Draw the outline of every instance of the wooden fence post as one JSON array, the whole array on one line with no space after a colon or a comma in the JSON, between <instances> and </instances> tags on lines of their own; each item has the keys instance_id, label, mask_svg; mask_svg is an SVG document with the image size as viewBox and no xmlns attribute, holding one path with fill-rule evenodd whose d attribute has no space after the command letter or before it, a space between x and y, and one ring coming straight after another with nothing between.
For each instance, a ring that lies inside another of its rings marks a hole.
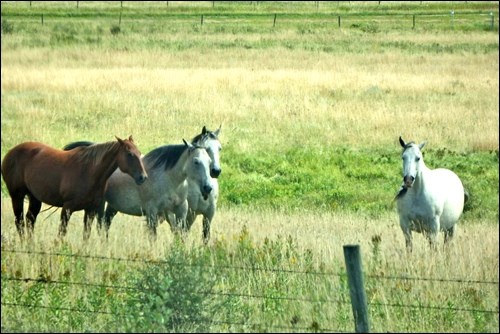
<instances>
[{"instance_id":1,"label":"wooden fence post","mask_svg":"<svg viewBox=\"0 0 500 334\"><path fill-rule=\"evenodd\" d=\"M277 15L276 13L274 16L273 25L273 29L275 27Z\"/></svg>"},{"instance_id":2,"label":"wooden fence post","mask_svg":"<svg viewBox=\"0 0 500 334\"><path fill-rule=\"evenodd\" d=\"M344 255L347 272L352 307L355 323L355 331L358 333L369 333L369 324L367 304L366 295L364 287L364 282L361 262L360 249L359 245L344 245Z\"/></svg>"}]
</instances>

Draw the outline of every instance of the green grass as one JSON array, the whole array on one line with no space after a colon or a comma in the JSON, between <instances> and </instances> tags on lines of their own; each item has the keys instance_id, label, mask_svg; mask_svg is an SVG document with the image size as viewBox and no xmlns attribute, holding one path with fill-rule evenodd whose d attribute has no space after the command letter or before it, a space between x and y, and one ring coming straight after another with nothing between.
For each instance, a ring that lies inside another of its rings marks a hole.
<instances>
[{"instance_id":1,"label":"green grass","mask_svg":"<svg viewBox=\"0 0 500 334\"><path fill-rule=\"evenodd\" d=\"M287 210L323 210L335 212L347 211L374 216L392 211L395 205L392 201L402 181L402 166L398 147L393 150L366 151L334 148L324 148L320 150L311 150L307 148L295 148L285 151L254 152L250 155L226 150L224 154L231 156L232 160L225 162L225 177L220 179L220 184L226 195L221 199L221 205L245 205ZM424 154L430 168L443 167L458 171L460 177L471 196L471 201L466 204L464 219L473 219L484 218L493 221L498 220L498 188L487 186L498 183L498 152L478 152L460 153L447 150L439 150L425 149Z\"/></svg>"}]
</instances>

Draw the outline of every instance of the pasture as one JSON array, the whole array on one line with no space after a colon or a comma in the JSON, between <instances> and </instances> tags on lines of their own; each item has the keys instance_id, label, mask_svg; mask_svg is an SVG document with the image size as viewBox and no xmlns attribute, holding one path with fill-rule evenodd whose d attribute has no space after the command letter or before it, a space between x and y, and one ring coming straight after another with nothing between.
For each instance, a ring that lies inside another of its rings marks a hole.
<instances>
[{"instance_id":1,"label":"pasture","mask_svg":"<svg viewBox=\"0 0 500 334\"><path fill-rule=\"evenodd\" d=\"M360 244L372 331L498 332L499 230L498 225L499 67L498 2L317 2L179 2L141 2L95 2L2 2L1 156L20 142L35 140L58 148L77 140L104 142L132 135L142 155L163 144L180 144L196 135L204 125L213 130L221 126L221 156L220 195L208 245L203 245L200 216L182 244L176 241L166 223L159 225L157 242L148 242L144 218L116 214L107 243L93 228L88 242L83 241L83 211L72 214L64 242L57 237L60 211L42 205L31 244L20 244L9 197L3 179L1 193L2 274L2 331L225 331L353 331L354 325L345 276L342 245ZM406 141L427 142L423 152L428 168L446 167L456 172L470 193L453 242L444 250L442 232L438 237L438 252L432 253L423 235L414 234L413 253L408 256L393 199L402 182L400 134ZM495 21L491 30L490 11Z\"/></svg>"}]
</instances>

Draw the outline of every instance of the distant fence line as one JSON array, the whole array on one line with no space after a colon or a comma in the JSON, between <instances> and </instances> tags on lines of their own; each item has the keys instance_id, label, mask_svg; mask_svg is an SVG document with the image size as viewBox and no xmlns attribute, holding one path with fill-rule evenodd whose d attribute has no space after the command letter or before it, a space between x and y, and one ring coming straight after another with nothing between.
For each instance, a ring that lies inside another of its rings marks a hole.
<instances>
[{"instance_id":1,"label":"distant fence line","mask_svg":"<svg viewBox=\"0 0 500 334\"><path fill-rule=\"evenodd\" d=\"M211 24L227 24L231 22L231 19L238 19L238 24L243 23L245 18L250 20L260 19L261 22L268 22L268 26L274 28L284 21L294 21L299 23L303 20L313 20L317 23L329 23L333 26L340 28L344 25L347 20L353 25L360 24L356 20L364 22L376 22L383 25L383 22L377 21L377 18L386 20L391 17L397 19L399 23L399 27L410 27L416 29L417 23L425 25L430 22L436 22L447 24L453 29L457 26L464 25L471 22L473 23L482 22L484 28L489 28L492 32L495 28L495 16L493 11L459 11L451 10L447 12L438 13L434 12L402 13L344 13L340 14L335 12L310 13L306 12L296 13L291 12L285 13L215 13L193 14L185 15L181 21L191 21L194 23L199 22L200 26ZM23 15L23 18L39 18L42 25L47 22L47 18L54 20L74 20L79 18L78 14L67 17L53 16L49 14L34 14ZM158 20L161 18L167 18L171 15L178 20L178 13L169 14L164 12L159 15L152 15L147 19L154 20ZM121 26L122 22L122 18L134 19L134 14L129 13L123 14L121 8L118 14L118 25ZM89 19L88 13L86 13L83 19ZM95 18L104 18L100 15ZM476 18L471 19L471 17L480 17Z\"/></svg>"},{"instance_id":2,"label":"distant fence line","mask_svg":"<svg viewBox=\"0 0 500 334\"><path fill-rule=\"evenodd\" d=\"M425 17L432 18L436 18L441 17L450 18L450 24L453 29L455 25L461 22L456 19L454 14L386 14L384 15L380 15L380 17L394 16L398 16L411 17L411 23L412 29L416 29L417 17L423 18ZM490 30L493 31L495 26L495 18L492 12L486 13L479 12L477 13L465 13L459 15L468 15L487 16L488 20L484 20L485 27L489 27ZM335 15L336 19L331 19L333 24L336 20L338 28L342 28L342 23L344 18L366 17L358 14L345 14L341 15ZM207 18L214 17L220 19L219 16L203 14L200 17L200 25L202 26L207 23ZM272 28L276 27L277 17L278 19L278 14L270 15L270 22L272 20ZM118 25L121 26L122 20L122 13L120 12L118 21ZM44 24L44 14L40 14L40 21L43 26ZM286 16L286 14L279 14L280 19ZM228 18L231 15L224 15ZM400 22L405 22L403 18ZM371 16L370 18L372 19L375 17ZM296 19L294 20L300 21L300 19ZM223 22L218 21L219 24ZM259 15L260 18L263 15Z\"/></svg>"},{"instance_id":3,"label":"distant fence line","mask_svg":"<svg viewBox=\"0 0 500 334\"><path fill-rule=\"evenodd\" d=\"M453 307L447 307L432 305L412 305L396 303L389 303L367 302L364 290L364 278L370 279L429 281L443 283L478 284L489 284L498 286L499 281L489 281L458 279L426 278L399 276L364 275L362 271L359 246L345 245L344 250L351 301L347 303L346 298L340 298L336 300L314 299L287 295L277 296L269 296L262 294L255 294L219 291L197 291L198 294L208 294L218 296L226 296L242 298L255 298L269 300L277 300L298 301L312 303L324 303L351 304L355 323L356 332L369 332L368 306L379 306L388 307L436 310L490 314L499 314L499 310L480 309ZM2 281L31 282L45 284L58 284L94 288L102 288L120 290L140 290L136 287L88 282L77 282L54 280L44 277L35 278L27 277L14 277L2 275ZM81 258L92 260L122 261L149 264L160 264L165 261L154 260L132 259L98 256L46 252L40 251L27 251L8 249L3 249L2 253L34 254L46 256ZM330 272L301 271L276 268L249 267L239 266L216 266L202 265L200 266L219 269L276 272L305 275L337 276L345 278L346 274ZM35 308L62 311L71 311L88 313L107 314L120 316L124 315L103 311L98 311L68 307L55 307L22 303L4 302L4 298L0 305L10 307ZM253 325L268 329L305 330L311 330L311 328L301 328L294 326L269 326L261 324L254 324L220 321L212 324L235 325ZM317 330L323 332L351 332L348 330L343 330L328 328L318 328ZM179 263L178 266L195 266Z\"/></svg>"}]
</instances>

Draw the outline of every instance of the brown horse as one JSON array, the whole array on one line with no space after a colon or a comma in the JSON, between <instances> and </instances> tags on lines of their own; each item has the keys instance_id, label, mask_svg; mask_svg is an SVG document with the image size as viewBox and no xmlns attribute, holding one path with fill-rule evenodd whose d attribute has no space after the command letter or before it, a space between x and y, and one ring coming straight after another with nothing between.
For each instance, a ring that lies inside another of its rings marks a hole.
<instances>
[{"instance_id":1,"label":"brown horse","mask_svg":"<svg viewBox=\"0 0 500 334\"><path fill-rule=\"evenodd\" d=\"M97 144L86 147L81 147L68 151L59 150L38 142L25 142L14 147L6 154L2 162L1 171L8 190L11 197L17 230L22 241L24 234L23 206L25 195L29 197L29 207L26 214L28 238L32 236L37 215L40 211L42 202L57 207L62 207L59 237L65 236L67 229L67 224L72 213L81 210L86 210L84 226L84 240L88 239L90 235L91 225L100 203L104 200L104 195L109 176L118 168L133 178L139 186L148 178L140 154L131 137L123 140L117 137L117 141Z\"/></svg>"}]
</instances>

